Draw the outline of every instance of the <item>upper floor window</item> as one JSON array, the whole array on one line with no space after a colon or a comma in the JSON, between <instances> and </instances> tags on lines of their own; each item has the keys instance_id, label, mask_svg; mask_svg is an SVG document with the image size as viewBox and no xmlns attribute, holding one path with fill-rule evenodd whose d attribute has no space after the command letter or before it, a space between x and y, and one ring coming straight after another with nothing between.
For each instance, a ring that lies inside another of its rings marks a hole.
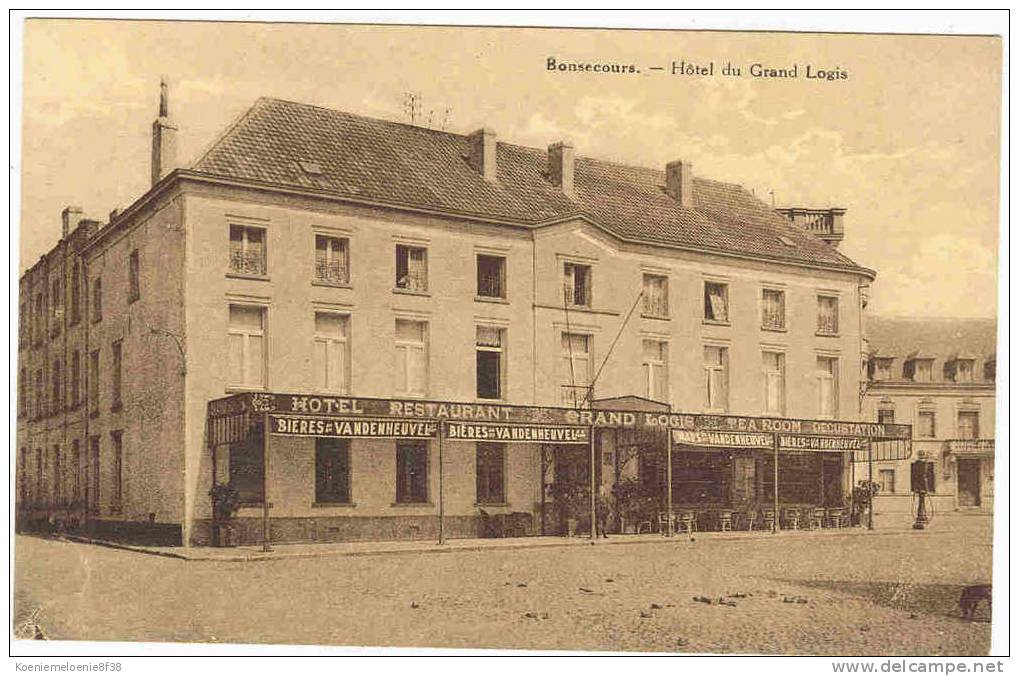
<instances>
[{"instance_id":1,"label":"upper floor window","mask_svg":"<svg viewBox=\"0 0 1019 676\"><path fill-rule=\"evenodd\" d=\"M959 439L975 439L979 438L979 413L975 411L959 411L957 415L957 435Z\"/></svg>"},{"instance_id":2,"label":"upper floor window","mask_svg":"<svg viewBox=\"0 0 1019 676\"><path fill-rule=\"evenodd\" d=\"M476 396L480 399L491 399L496 400L504 398L504 376L505 370L504 357L504 341L505 331L500 328L479 325L476 329Z\"/></svg>"},{"instance_id":3,"label":"upper floor window","mask_svg":"<svg viewBox=\"0 0 1019 676\"><path fill-rule=\"evenodd\" d=\"M892 374L892 358L876 357L871 359L869 363L870 369L870 376L872 380L878 381L882 381L890 379Z\"/></svg>"},{"instance_id":4,"label":"upper floor window","mask_svg":"<svg viewBox=\"0 0 1019 676\"><path fill-rule=\"evenodd\" d=\"M52 280L51 289L51 306L52 318L51 333L54 337L59 334L61 329L64 311L62 300L61 285L60 278L56 277Z\"/></svg>"},{"instance_id":5,"label":"upper floor window","mask_svg":"<svg viewBox=\"0 0 1019 676\"><path fill-rule=\"evenodd\" d=\"M929 358L917 358L907 362L904 368L906 377L916 382L929 382L932 380L933 368L933 359Z\"/></svg>"},{"instance_id":6,"label":"upper floor window","mask_svg":"<svg viewBox=\"0 0 1019 676\"><path fill-rule=\"evenodd\" d=\"M55 414L59 413L62 408L63 391L62 380L63 365L59 359L53 362L51 374L52 387L51 406L51 412Z\"/></svg>"},{"instance_id":7,"label":"upper floor window","mask_svg":"<svg viewBox=\"0 0 1019 676\"><path fill-rule=\"evenodd\" d=\"M397 289L421 293L428 292L427 249L423 247L398 244L396 248L396 276L395 285Z\"/></svg>"},{"instance_id":8,"label":"upper floor window","mask_svg":"<svg viewBox=\"0 0 1019 676\"><path fill-rule=\"evenodd\" d=\"M895 473L894 469L880 469L878 472L878 481L880 492L884 494L895 494Z\"/></svg>"},{"instance_id":9,"label":"upper floor window","mask_svg":"<svg viewBox=\"0 0 1019 676\"><path fill-rule=\"evenodd\" d=\"M98 415L99 411L99 400L100 398L98 385L99 379L100 354L99 350L94 350L90 354L88 381L87 388L89 395L89 411L91 415Z\"/></svg>"},{"instance_id":10,"label":"upper floor window","mask_svg":"<svg viewBox=\"0 0 1019 676\"><path fill-rule=\"evenodd\" d=\"M983 369L983 376L985 381L994 382L996 377L996 359L989 359L984 362Z\"/></svg>"},{"instance_id":11,"label":"upper floor window","mask_svg":"<svg viewBox=\"0 0 1019 676\"><path fill-rule=\"evenodd\" d=\"M645 396L655 401L664 402L669 402L668 379L668 343L661 340L643 339L642 344L642 365Z\"/></svg>"},{"instance_id":12,"label":"upper floor window","mask_svg":"<svg viewBox=\"0 0 1019 676\"><path fill-rule=\"evenodd\" d=\"M784 415L785 411L785 354L777 351L764 351L762 355L764 379L764 393L765 403L764 412L768 415Z\"/></svg>"},{"instance_id":13,"label":"upper floor window","mask_svg":"<svg viewBox=\"0 0 1019 676\"><path fill-rule=\"evenodd\" d=\"M19 335L18 344L20 350L28 341L29 337L27 333L28 321L28 317L27 313L28 305L26 302L21 302L19 308Z\"/></svg>"},{"instance_id":14,"label":"upper floor window","mask_svg":"<svg viewBox=\"0 0 1019 676\"><path fill-rule=\"evenodd\" d=\"M230 246L229 269L231 273L250 276L265 276L267 272L267 262L266 229L259 227L232 224L229 229L230 239Z\"/></svg>"},{"instance_id":15,"label":"upper floor window","mask_svg":"<svg viewBox=\"0 0 1019 676\"><path fill-rule=\"evenodd\" d=\"M71 298L70 321L71 325L79 323L81 316L81 270L79 261L75 261L72 269L71 286Z\"/></svg>"},{"instance_id":16,"label":"upper floor window","mask_svg":"<svg viewBox=\"0 0 1019 676\"><path fill-rule=\"evenodd\" d=\"M92 322L95 323L102 320L102 280L100 277L96 277L93 281L92 288Z\"/></svg>"},{"instance_id":17,"label":"upper floor window","mask_svg":"<svg viewBox=\"0 0 1019 676\"><path fill-rule=\"evenodd\" d=\"M566 305L586 307L591 306L592 276L591 266L587 265L564 262L564 294Z\"/></svg>"},{"instance_id":18,"label":"upper floor window","mask_svg":"<svg viewBox=\"0 0 1019 676\"><path fill-rule=\"evenodd\" d=\"M69 406L73 408L78 406L81 400L81 389L80 385L81 379L81 354L79 350L74 350L71 355L71 360L69 372L70 387L69 398Z\"/></svg>"},{"instance_id":19,"label":"upper floor window","mask_svg":"<svg viewBox=\"0 0 1019 676\"><path fill-rule=\"evenodd\" d=\"M140 266L139 251L136 249L129 254L129 280L128 303L132 303L140 299Z\"/></svg>"},{"instance_id":20,"label":"upper floor window","mask_svg":"<svg viewBox=\"0 0 1019 676\"><path fill-rule=\"evenodd\" d=\"M722 323L729 323L730 319L729 314L728 284L717 282L706 282L704 284L704 319L708 321Z\"/></svg>"},{"instance_id":21,"label":"upper floor window","mask_svg":"<svg viewBox=\"0 0 1019 676\"><path fill-rule=\"evenodd\" d=\"M838 359L833 357L817 357L816 370L818 401L818 416L822 418L835 418L838 414Z\"/></svg>"},{"instance_id":22,"label":"upper floor window","mask_svg":"<svg viewBox=\"0 0 1019 676\"><path fill-rule=\"evenodd\" d=\"M350 279L349 270L349 239L323 235L315 235L315 281L327 284L344 285L349 284Z\"/></svg>"},{"instance_id":23,"label":"upper floor window","mask_svg":"<svg viewBox=\"0 0 1019 676\"><path fill-rule=\"evenodd\" d=\"M35 325L33 333L34 341L36 345L41 345L45 336L45 324L46 320L45 309L45 300L43 292L36 295L35 306L35 312L34 317L35 321Z\"/></svg>"},{"instance_id":24,"label":"upper floor window","mask_svg":"<svg viewBox=\"0 0 1019 676\"><path fill-rule=\"evenodd\" d=\"M705 410L711 412L721 412L728 409L728 351L727 347L711 346L706 346L703 351L705 392Z\"/></svg>"},{"instance_id":25,"label":"upper floor window","mask_svg":"<svg viewBox=\"0 0 1019 676\"><path fill-rule=\"evenodd\" d=\"M877 422L880 424L893 424L895 421L895 413L894 409L888 408L882 408L877 410Z\"/></svg>"},{"instance_id":26,"label":"upper floor window","mask_svg":"<svg viewBox=\"0 0 1019 676\"><path fill-rule=\"evenodd\" d=\"M229 305L228 347L229 364L228 385L233 387L250 388L265 388L265 311L263 307L240 305Z\"/></svg>"},{"instance_id":27,"label":"upper floor window","mask_svg":"<svg viewBox=\"0 0 1019 676\"><path fill-rule=\"evenodd\" d=\"M643 313L648 316L657 317L669 317L668 276L645 273L643 277Z\"/></svg>"},{"instance_id":28,"label":"upper floor window","mask_svg":"<svg viewBox=\"0 0 1019 676\"><path fill-rule=\"evenodd\" d=\"M839 331L839 301L838 297L833 296L817 295L817 333L823 335L838 335Z\"/></svg>"},{"instance_id":29,"label":"upper floor window","mask_svg":"<svg viewBox=\"0 0 1019 676\"><path fill-rule=\"evenodd\" d=\"M955 359L947 361L944 366L944 374L946 379L958 382L973 382L974 378L974 359Z\"/></svg>"},{"instance_id":30,"label":"upper floor window","mask_svg":"<svg viewBox=\"0 0 1019 676\"><path fill-rule=\"evenodd\" d=\"M919 411L917 417L917 423L916 436L919 438L932 438L936 437L936 420L934 411Z\"/></svg>"},{"instance_id":31,"label":"upper floor window","mask_svg":"<svg viewBox=\"0 0 1019 676\"><path fill-rule=\"evenodd\" d=\"M419 321L397 319L395 325L396 333L395 337L397 380L397 392L401 394L423 396L427 393L428 360L427 339L427 323Z\"/></svg>"},{"instance_id":32,"label":"upper floor window","mask_svg":"<svg viewBox=\"0 0 1019 676\"><path fill-rule=\"evenodd\" d=\"M489 298L506 299L506 257L484 254L477 254L476 258L477 270L477 283L476 296L483 298Z\"/></svg>"},{"instance_id":33,"label":"upper floor window","mask_svg":"<svg viewBox=\"0 0 1019 676\"><path fill-rule=\"evenodd\" d=\"M112 452L112 459L113 487L111 499L111 509L116 512L120 512L123 508L124 490L124 470L123 447L123 432L119 430L111 432Z\"/></svg>"},{"instance_id":34,"label":"upper floor window","mask_svg":"<svg viewBox=\"0 0 1019 676\"><path fill-rule=\"evenodd\" d=\"M119 411L122 407L122 340L117 340L112 343L111 350L112 358L111 381L111 411Z\"/></svg>"},{"instance_id":35,"label":"upper floor window","mask_svg":"<svg viewBox=\"0 0 1019 676\"><path fill-rule=\"evenodd\" d=\"M778 330L784 330L786 326L785 307L785 292L782 290L766 288L762 290L762 310L761 325L763 329Z\"/></svg>"},{"instance_id":36,"label":"upper floor window","mask_svg":"<svg viewBox=\"0 0 1019 676\"><path fill-rule=\"evenodd\" d=\"M43 371L41 368L36 370L35 375L35 409L34 414L36 418L40 418L44 417L46 412L45 408L46 404L45 399L45 386L43 378Z\"/></svg>"},{"instance_id":37,"label":"upper floor window","mask_svg":"<svg viewBox=\"0 0 1019 676\"><path fill-rule=\"evenodd\" d=\"M315 314L314 359L313 367L315 372L316 385L319 390L326 392L345 393L349 391L348 367L349 359L348 325L350 320L346 315L320 312Z\"/></svg>"},{"instance_id":38,"label":"upper floor window","mask_svg":"<svg viewBox=\"0 0 1019 676\"><path fill-rule=\"evenodd\" d=\"M593 338L589 335L565 332L561 334L560 400L563 405L573 407L579 407L589 399L589 384L593 376L593 367L591 343Z\"/></svg>"}]
</instances>

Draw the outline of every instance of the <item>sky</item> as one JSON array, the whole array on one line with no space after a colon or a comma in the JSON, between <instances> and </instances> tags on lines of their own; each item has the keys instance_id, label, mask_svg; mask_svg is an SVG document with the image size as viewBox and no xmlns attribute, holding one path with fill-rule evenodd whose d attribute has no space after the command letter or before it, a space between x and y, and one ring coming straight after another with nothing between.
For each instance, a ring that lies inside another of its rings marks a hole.
<instances>
[{"instance_id":1,"label":"sky","mask_svg":"<svg viewBox=\"0 0 1019 676\"><path fill-rule=\"evenodd\" d=\"M775 206L847 207L844 253L877 273L869 310L875 314L921 316L992 316L996 314L1000 129L1001 43L992 37L476 28L71 20L27 20L24 35L20 271L32 266L60 237L60 211L69 204L83 207L87 216L105 221L111 209L127 207L148 189L151 125L156 115L160 77L169 81L171 115L180 130L180 160L185 167L260 96L276 97L405 122L405 93L416 92L421 100L418 122L464 134L482 126L494 128L500 140L543 148L557 140L572 140L578 154L656 168L676 159L691 160L696 175L744 185ZM634 64L639 74L548 71L549 56L561 62ZM747 71L754 62L779 69L798 65L798 79L752 78ZM714 64L715 76L672 75L672 63ZM846 79L805 79L805 66L845 72ZM720 75L725 63L741 67L741 78Z\"/></svg>"}]
</instances>

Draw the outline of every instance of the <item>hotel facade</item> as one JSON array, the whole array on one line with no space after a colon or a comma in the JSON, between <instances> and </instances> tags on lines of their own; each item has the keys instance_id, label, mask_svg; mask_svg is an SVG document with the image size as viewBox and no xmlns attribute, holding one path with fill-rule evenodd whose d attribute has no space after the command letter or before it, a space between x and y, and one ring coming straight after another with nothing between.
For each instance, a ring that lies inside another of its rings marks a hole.
<instances>
[{"instance_id":1,"label":"hotel facade","mask_svg":"<svg viewBox=\"0 0 1019 676\"><path fill-rule=\"evenodd\" d=\"M844 504L852 479L852 459L866 437L909 435L908 427L850 426L861 420L866 292L876 274L839 253L844 210L771 209L741 187L695 176L689 162L672 162L662 171L579 157L567 142L536 149L500 142L488 128L465 136L273 99L256 101L197 161L179 168L165 88L153 134L152 189L102 224L68 207L61 242L21 276L17 501L21 528L47 523L130 539L205 544L213 540L212 486L229 485L241 500L232 536L237 542L258 542L265 514L273 542L478 536L495 514L521 534L556 533L563 528L550 509L570 483L606 492L626 480L650 494L669 490L672 504L726 507L783 503L828 507ZM798 441L754 432L816 430ZM665 426L631 423L658 417Z\"/></svg>"}]
</instances>

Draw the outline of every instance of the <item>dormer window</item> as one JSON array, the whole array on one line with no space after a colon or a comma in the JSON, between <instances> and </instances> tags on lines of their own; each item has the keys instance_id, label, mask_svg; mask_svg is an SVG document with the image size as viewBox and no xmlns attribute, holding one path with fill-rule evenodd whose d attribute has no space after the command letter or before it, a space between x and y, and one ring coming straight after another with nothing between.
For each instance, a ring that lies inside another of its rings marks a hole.
<instances>
[{"instance_id":1,"label":"dormer window","mask_svg":"<svg viewBox=\"0 0 1019 676\"><path fill-rule=\"evenodd\" d=\"M904 374L906 378L915 382L929 382L932 380L933 366L933 359L929 358L916 358L907 362L904 369Z\"/></svg>"},{"instance_id":2,"label":"dormer window","mask_svg":"<svg viewBox=\"0 0 1019 676\"><path fill-rule=\"evenodd\" d=\"M956 358L945 362L944 375L946 380L950 380L956 382L973 382L974 378L974 359Z\"/></svg>"},{"instance_id":3,"label":"dormer window","mask_svg":"<svg viewBox=\"0 0 1019 676\"><path fill-rule=\"evenodd\" d=\"M893 359L889 357L876 357L871 359L870 364L870 378L875 381L882 381L891 379L892 373L892 365Z\"/></svg>"},{"instance_id":4,"label":"dormer window","mask_svg":"<svg viewBox=\"0 0 1019 676\"><path fill-rule=\"evenodd\" d=\"M983 376L985 381L990 382L994 382L996 377L996 360L992 358L985 361L983 367Z\"/></svg>"}]
</instances>

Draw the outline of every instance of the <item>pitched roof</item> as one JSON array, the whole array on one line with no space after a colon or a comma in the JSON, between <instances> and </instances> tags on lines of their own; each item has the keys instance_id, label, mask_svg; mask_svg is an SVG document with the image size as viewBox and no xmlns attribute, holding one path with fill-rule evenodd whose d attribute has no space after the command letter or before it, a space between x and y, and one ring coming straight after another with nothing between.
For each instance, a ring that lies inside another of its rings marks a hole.
<instances>
[{"instance_id":1,"label":"pitched roof","mask_svg":"<svg viewBox=\"0 0 1019 676\"><path fill-rule=\"evenodd\" d=\"M979 362L988 359L993 359L996 352L996 319L874 317L867 318L867 336L871 354L880 357L891 357L901 360L914 356L946 360L956 357L973 358Z\"/></svg>"},{"instance_id":2,"label":"pitched roof","mask_svg":"<svg viewBox=\"0 0 1019 676\"><path fill-rule=\"evenodd\" d=\"M466 162L469 146L466 136L286 101L261 97L193 166L192 170L212 176L315 190L344 198L532 226L581 215L624 240L741 255L869 273L827 243L793 224L740 186L694 177L694 206L685 208L665 193L665 172L578 156L575 166L575 196L570 198L548 180L546 150L498 142L497 147L497 182L487 182ZM305 170L315 164L320 171Z\"/></svg>"}]
</instances>

